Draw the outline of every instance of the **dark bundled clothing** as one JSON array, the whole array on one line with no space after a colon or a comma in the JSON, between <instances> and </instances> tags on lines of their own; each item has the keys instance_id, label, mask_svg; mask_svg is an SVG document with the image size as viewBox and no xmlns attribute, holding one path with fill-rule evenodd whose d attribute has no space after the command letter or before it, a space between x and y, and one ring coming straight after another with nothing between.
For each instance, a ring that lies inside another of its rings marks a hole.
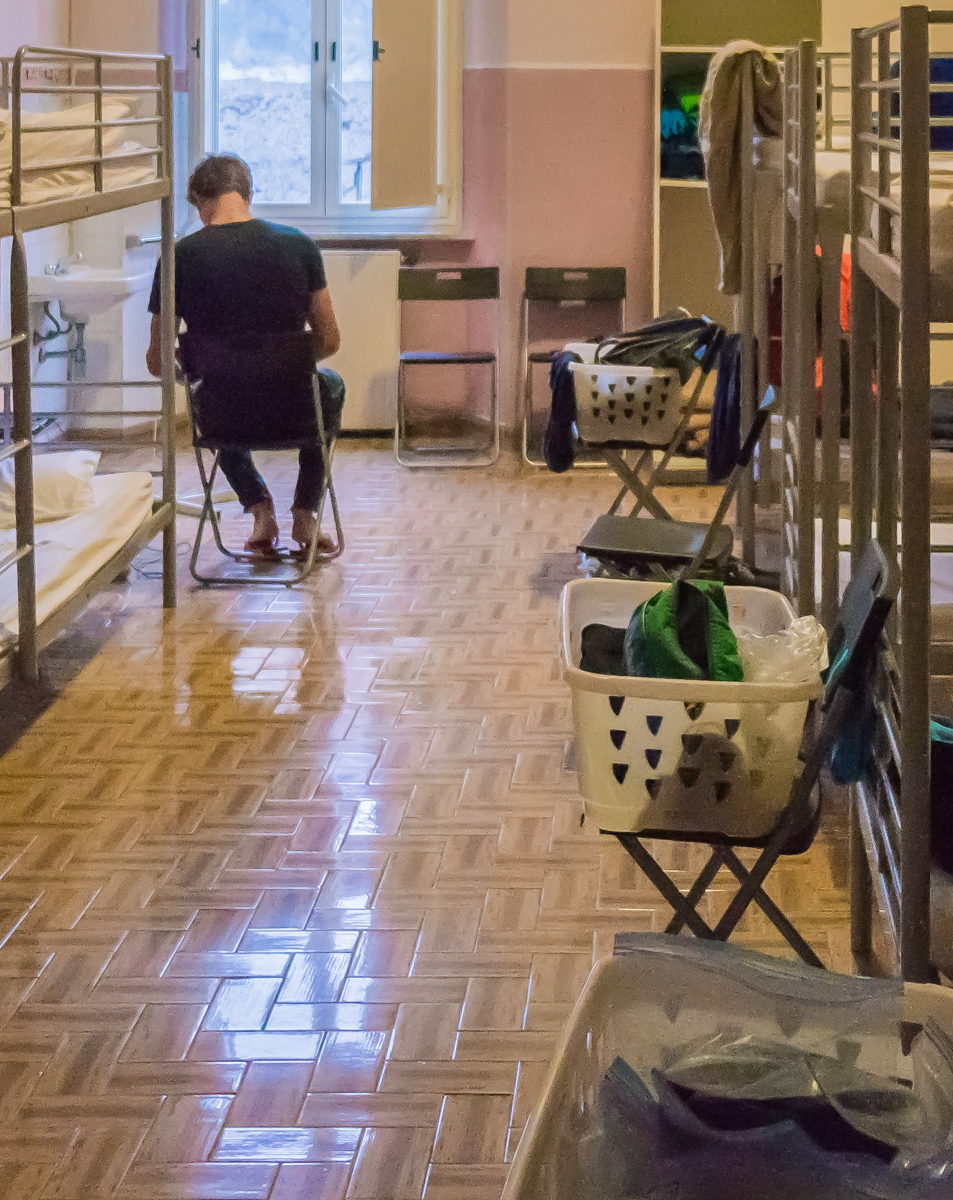
<instances>
[{"instance_id":1,"label":"dark bundled clothing","mask_svg":"<svg viewBox=\"0 0 953 1200\"><path fill-rule=\"evenodd\" d=\"M706 477L710 484L717 484L726 480L737 463L741 446L741 396L742 342L741 335L733 334L726 337L720 353L714 400L711 415L707 453Z\"/></svg>"},{"instance_id":2,"label":"dark bundled clothing","mask_svg":"<svg viewBox=\"0 0 953 1200\"><path fill-rule=\"evenodd\" d=\"M550 386L552 394L552 405L544 441L544 456L548 469L555 473L563 473L573 466L575 458L575 444L574 427L576 419L576 402L574 377L569 367L569 363L581 361L580 357L571 351L563 351L553 355L550 368Z\"/></svg>"},{"instance_id":3,"label":"dark bundled clothing","mask_svg":"<svg viewBox=\"0 0 953 1200\"><path fill-rule=\"evenodd\" d=\"M953 384L931 387L930 402L930 419L931 439L935 449L953 450Z\"/></svg>"},{"instance_id":4,"label":"dark bundled clothing","mask_svg":"<svg viewBox=\"0 0 953 1200\"><path fill-rule=\"evenodd\" d=\"M592 623L584 627L581 633L581 654L580 669L590 673L614 676L626 675L624 649L626 630L596 623Z\"/></svg>"}]
</instances>

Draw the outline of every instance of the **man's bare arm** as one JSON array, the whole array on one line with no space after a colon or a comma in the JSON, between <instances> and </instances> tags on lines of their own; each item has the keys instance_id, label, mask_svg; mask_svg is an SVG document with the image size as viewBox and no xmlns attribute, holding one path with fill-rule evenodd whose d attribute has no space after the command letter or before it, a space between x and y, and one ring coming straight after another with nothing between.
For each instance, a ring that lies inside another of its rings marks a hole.
<instances>
[{"instance_id":1,"label":"man's bare arm","mask_svg":"<svg viewBox=\"0 0 953 1200\"><path fill-rule=\"evenodd\" d=\"M150 374L155 377L160 377L162 372L161 357L161 316L153 313L151 320L150 335L150 343L146 353L146 365ZM178 320L175 327L177 332L180 324Z\"/></svg>"},{"instance_id":2,"label":"man's bare arm","mask_svg":"<svg viewBox=\"0 0 953 1200\"><path fill-rule=\"evenodd\" d=\"M341 336L328 288L326 287L312 294L309 315L309 321L313 334L317 360L322 360L336 353L340 349Z\"/></svg>"}]
</instances>

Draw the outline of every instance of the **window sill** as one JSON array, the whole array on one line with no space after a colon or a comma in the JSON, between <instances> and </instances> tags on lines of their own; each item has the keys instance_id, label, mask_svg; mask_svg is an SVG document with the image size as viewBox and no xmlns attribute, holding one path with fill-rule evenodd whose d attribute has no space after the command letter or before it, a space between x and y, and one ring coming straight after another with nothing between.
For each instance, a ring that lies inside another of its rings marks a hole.
<instances>
[{"instance_id":1,"label":"window sill","mask_svg":"<svg viewBox=\"0 0 953 1200\"><path fill-rule=\"evenodd\" d=\"M368 250L395 249L400 251L404 262L408 265L413 265L426 254L428 247L433 246L454 260L467 258L475 243L475 237L441 232L402 235L382 233L378 234L347 235L343 234L329 235L315 235L314 239L322 249L335 250Z\"/></svg>"}]
</instances>

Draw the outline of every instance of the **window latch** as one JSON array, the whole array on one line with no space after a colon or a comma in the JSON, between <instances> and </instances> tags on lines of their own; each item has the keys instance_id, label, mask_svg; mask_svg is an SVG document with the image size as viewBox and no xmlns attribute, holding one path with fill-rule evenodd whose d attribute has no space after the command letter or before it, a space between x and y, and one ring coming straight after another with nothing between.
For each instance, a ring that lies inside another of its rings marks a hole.
<instances>
[{"instance_id":1,"label":"window latch","mask_svg":"<svg viewBox=\"0 0 953 1200\"><path fill-rule=\"evenodd\" d=\"M379 62L381 57L385 53L385 49L381 45L379 41L374 40L372 44L372 57L374 62Z\"/></svg>"},{"instance_id":2,"label":"window latch","mask_svg":"<svg viewBox=\"0 0 953 1200\"><path fill-rule=\"evenodd\" d=\"M314 43L314 61L319 63L320 59L320 43L316 41Z\"/></svg>"},{"instance_id":3,"label":"window latch","mask_svg":"<svg viewBox=\"0 0 953 1200\"><path fill-rule=\"evenodd\" d=\"M197 59L201 59L201 38L197 36L196 42L190 47L190 51L195 54Z\"/></svg>"}]
</instances>

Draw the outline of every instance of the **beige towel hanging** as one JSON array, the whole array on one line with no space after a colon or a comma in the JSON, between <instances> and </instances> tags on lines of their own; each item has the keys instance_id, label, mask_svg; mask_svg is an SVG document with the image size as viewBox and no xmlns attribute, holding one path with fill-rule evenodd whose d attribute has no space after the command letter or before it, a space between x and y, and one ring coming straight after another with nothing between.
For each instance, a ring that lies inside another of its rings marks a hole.
<instances>
[{"instance_id":1,"label":"beige towel hanging","mask_svg":"<svg viewBox=\"0 0 953 1200\"><path fill-rule=\"evenodd\" d=\"M755 128L760 135L775 137L781 135L783 115L783 83L780 67L775 57L761 46L749 41L735 41L722 48L711 61L699 111L699 138L705 163L709 202L721 250L721 292L734 296L741 291L741 192L742 154L754 152L742 128L743 81L746 74L751 78Z\"/></svg>"}]
</instances>

